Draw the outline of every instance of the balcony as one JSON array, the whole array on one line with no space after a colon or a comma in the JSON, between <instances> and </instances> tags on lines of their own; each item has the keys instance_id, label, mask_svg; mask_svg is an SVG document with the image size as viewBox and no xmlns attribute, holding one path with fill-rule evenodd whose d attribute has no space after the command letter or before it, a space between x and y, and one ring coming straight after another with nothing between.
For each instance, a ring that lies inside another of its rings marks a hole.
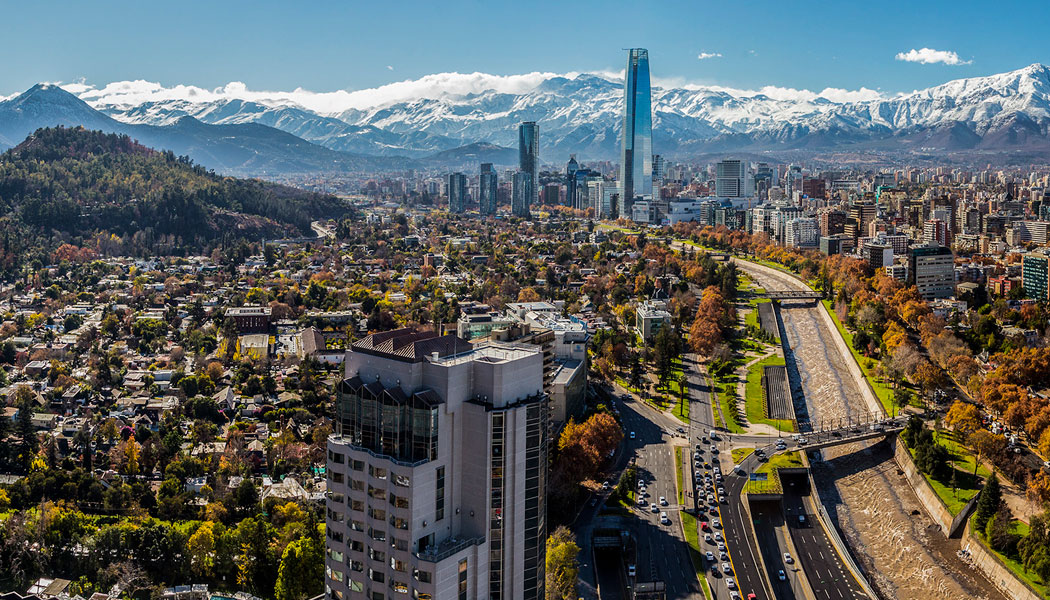
<instances>
[{"instance_id":1,"label":"balcony","mask_svg":"<svg viewBox=\"0 0 1050 600\"><path fill-rule=\"evenodd\" d=\"M421 560L434 563L437 563L473 545L481 545L484 541L484 537L466 538L459 538L451 537L437 544L427 547L425 551L414 555Z\"/></svg>"}]
</instances>

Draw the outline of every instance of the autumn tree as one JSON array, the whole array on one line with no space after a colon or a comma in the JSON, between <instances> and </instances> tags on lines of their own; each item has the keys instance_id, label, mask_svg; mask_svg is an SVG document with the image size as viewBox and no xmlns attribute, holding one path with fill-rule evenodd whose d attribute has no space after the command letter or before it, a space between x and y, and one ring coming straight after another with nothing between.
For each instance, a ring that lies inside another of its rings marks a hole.
<instances>
[{"instance_id":1,"label":"autumn tree","mask_svg":"<svg viewBox=\"0 0 1050 600\"><path fill-rule=\"evenodd\" d=\"M566 526L559 526L548 538L546 546L546 600L563 600L576 598L575 588L579 572L578 554L580 550L571 531Z\"/></svg>"},{"instance_id":2,"label":"autumn tree","mask_svg":"<svg viewBox=\"0 0 1050 600\"><path fill-rule=\"evenodd\" d=\"M961 435L963 439L966 439L972 434L981 428L982 424L982 419L979 409L974 405L957 399L950 408L945 418L945 424Z\"/></svg>"}]
</instances>

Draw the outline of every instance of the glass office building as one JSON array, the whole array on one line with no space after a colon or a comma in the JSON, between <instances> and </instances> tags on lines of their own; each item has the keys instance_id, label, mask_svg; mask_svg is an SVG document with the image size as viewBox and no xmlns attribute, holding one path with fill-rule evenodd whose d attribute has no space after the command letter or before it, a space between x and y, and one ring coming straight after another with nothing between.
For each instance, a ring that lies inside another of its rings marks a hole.
<instances>
[{"instance_id":1,"label":"glass office building","mask_svg":"<svg viewBox=\"0 0 1050 600\"><path fill-rule=\"evenodd\" d=\"M536 122L530 121L519 124L519 168L522 173L528 174L530 181L528 191L528 196L525 210L526 214L530 207L539 205L539 185L538 170L539 164L538 153L539 149L538 126Z\"/></svg>"},{"instance_id":2,"label":"glass office building","mask_svg":"<svg viewBox=\"0 0 1050 600\"><path fill-rule=\"evenodd\" d=\"M620 215L627 216L631 214L631 206L636 198L652 198L653 189L652 168L652 103L648 54L646 49L635 48L629 50L625 82L625 95L620 180L620 186L622 190Z\"/></svg>"}]
</instances>

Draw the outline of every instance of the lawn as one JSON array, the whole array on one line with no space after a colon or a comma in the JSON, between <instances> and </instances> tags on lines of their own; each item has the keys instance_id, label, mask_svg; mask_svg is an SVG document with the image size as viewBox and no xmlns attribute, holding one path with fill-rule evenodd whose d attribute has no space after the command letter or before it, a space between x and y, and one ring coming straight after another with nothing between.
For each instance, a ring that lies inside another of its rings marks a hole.
<instances>
[{"instance_id":1,"label":"lawn","mask_svg":"<svg viewBox=\"0 0 1050 600\"><path fill-rule=\"evenodd\" d=\"M685 511L681 511L680 514L684 537L689 547L691 561L694 569L704 591L705 598L712 598L708 585L703 564L703 554L700 546L698 529L696 519L693 515Z\"/></svg>"},{"instance_id":2,"label":"lawn","mask_svg":"<svg viewBox=\"0 0 1050 600\"><path fill-rule=\"evenodd\" d=\"M953 440L952 433L945 431L939 431L934 433L936 441L948 449L951 458L954 462L956 474L956 487L953 492L950 475L942 481L924 474L924 476L951 514L957 515L964 507L980 490L983 485L982 481L990 475L989 471L982 465L977 468L978 477L974 478L974 458L965 446Z\"/></svg>"},{"instance_id":3,"label":"lawn","mask_svg":"<svg viewBox=\"0 0 1050 600\"><path fill-rule=\"evenodd\" d=\"M1050 597L1050 588L1035 572L1026 570L1023 564L1019 561L1017 556L1006 556L992 548L987 542L983 532L977 531L974 525L975 513L970 519L970 526L973 533L981 542L984 547L993 554L1014 573L1017 578L1026 583L1042 597L1046 598ZM1028 535L1028 525L1016 519L1013 523L1013 532L1022 536Z\"/></svg>"},{"instance_id":4,"label":"lawn","mask_svg":"<svg viewBox=\"0 0 1050 600\"><path fill-rule=\"evenodd\" d=\"M744 428L738 421L738 414L735 401L736 397L736 385L735 376L731 371L728 376L716 378L715 388L717 397L722 414L725 417L724 426L730 433L744 433Z\"/></svg>"},{"instance_id":5,"label":"lawn","mask_svg":"<svg viewBox=\"0 0 1050 600\"><path fill-rule=\"evenodd\" d=\"M683 462L683 447L679 446L675 448L675 477L677 489L678 503L684 505Z\"/></svg>"},{"instance_id":6,"label":"lawn","mask_svg":"<svg viewBox=\"0 0 1050 600\"><path fill-rule=\"evenodd\" d=\"M781 431L791 432L795 431L793 420L779 419L772 419L768 417L762 381L763 368L768 365L785 365L783 357L773 355L753 364L748 370L745 388L745 404L746 416L749 423L757 423L766 424L776 428Z\"/></svg>"},{"instance_id":7,"label":"lawn","mask_svg":"<svg viewBox=\"0 0 1050 600\"><path fill-rule=\"evenodd\" d=\"M890 386L878 380L871 371L872 360L861 355L853 346L853 336L840 321L832 306L830 299L821 301L834 323L864 375L887 414L895 414L896 410L892 402L893 390Z\"/></svg>"},{"instance_id":8,"label":"lawn","mask_svg":"<svg viewBox=\"0 0 1050 600\"><path fill-rule=\"evenodd\" d=\"M754 448L733 448L731 452L732 460L734 464L740 464L746 457L750 455L754 452Z\"/></svg>"},{"instance_id":9,"label":"lawn","mask_svg":"<svg viewBox=\"0 0 1050 600\"><path fill-rule=\"evenodd\" d=\"M761 464L755 473L764 473L768 475L766 481L749 481L745 488L746 493L755 494L783 493L782 486L777 471L782 468L800 468L804 467L799 452L788 452L781 454L774 454L765 462Z\"/></svg>"}]
</instances>

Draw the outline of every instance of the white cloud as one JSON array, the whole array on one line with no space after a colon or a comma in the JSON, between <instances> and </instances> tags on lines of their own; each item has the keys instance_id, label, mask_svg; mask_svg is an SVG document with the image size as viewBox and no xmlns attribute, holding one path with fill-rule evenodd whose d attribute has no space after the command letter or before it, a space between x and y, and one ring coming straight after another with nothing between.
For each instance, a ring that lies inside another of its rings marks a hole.
<instances>
[{"instance_id":1,"label":"white cloud","mask_svg":"<svg viewBox=\"0 0 1050 600\"><path fill-rule=\"evenodd\" d=\"M386 66L387 70L392 71L394 70L394 67L390 65L388 65Z\"/></svg>"},{"instance_id":2,"label":"white cloud","mask_svg":"<svg viewBox=\"0 0 1050 600\"><path fill-rule=\"evenodd\" d=\"M932 64L941 63L954 66L971 64L972 60L966 61L962 60L955 51L937 50L925 47L917 50L913 48L907 52L901 52L895 55L895 59L899 61L910 62L924 64Z\"/></svg>"},{"instance_id":3,"label":"white cloud","mask_svg":"<svg viewBox=\"0 0 1050 600\"><path fill-rule=\"evenodd\" d=\"M704 60L712 58L718 58L722 57L722 53L714 53L702 52L697 55L698 60Z\"/></svg>"}]
</instances>

